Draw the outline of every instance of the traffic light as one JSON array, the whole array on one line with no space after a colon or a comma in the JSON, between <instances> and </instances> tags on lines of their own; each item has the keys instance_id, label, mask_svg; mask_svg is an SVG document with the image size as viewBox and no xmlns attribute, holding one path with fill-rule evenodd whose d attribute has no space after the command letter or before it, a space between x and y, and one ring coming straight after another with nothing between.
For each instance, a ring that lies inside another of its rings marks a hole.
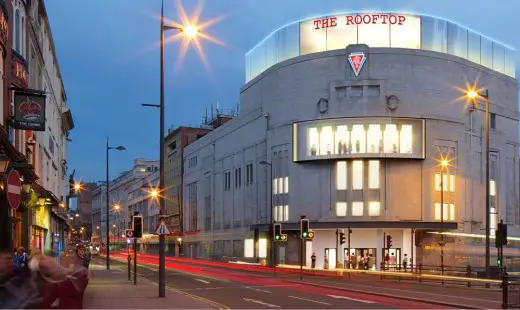
<instances>
[{"instance_id":1,"label":"traffic light","mask_svg":"<svg viewBox=\"0 0 520 310\"><path fill-rule=\"evenodd\" d=\"M133 219L133 226L134 238L142 238L143 232L143 217L141 216L134 216Z\"/></svg>"},{"instance_id":2,"label":"traffic light","mask_svg":"<svg viewBox=\"0 0 520 310\"><path fill-rule=\"evenodd\" d=\"M340 241L340 245L343 245L345 242L345 233L341 232L340 233L340 239L339 237Z\"/></svg>"},{"instance_id":3,"label":"traffic light","mask_svg":"<svg viewBox=\"0 0 520 310\"><path fill-rule=\"evenodd\" d=\"M498 257L500 258L497 258L497 266L500 267L502 266L502 258Z\"/></svg>"},{"instance_id":4,"label":"traffic light","mask_svg":"<svg viewBox=\"0 0 520 310\"><path fill-rule=\"evenodd\" d=\"M391 248L392 246L392 239L391 235L387 235L386 238L386 240L387 248Z\"/></svg>"},{"instance_id":5,"label":"traffic light","mask_svg":"<svg viewBox=\"0 0 520 310\"><path fill-rule=\"evenodd\" d=\"M274 241L280 241L281 239L281 225L280 223L277 223L273 224L273 235Z\"/></svg>"},{"instance_id":6,"label":"traffic light","mask_svg":"<svg viewBox=\"0 0 520 310\"><path fill-rule=\"evenodd\" d=\"M301 219L301 238L303 238L305 239L309 237L309 220L307 219Z\"/></svg>"},{"instance_id":7,"label":"traffic light","mask_svg":"<svg viewBox=\"0 0 520 310\"><path fill-rule=\"evenodd\" d=\"M495 231L495 246L498 248L502 247L508 243L507 236L507 225L505 224L503 224L502 219L500 223L498 223L497 228Z\"/></svg>"}]
</instances>

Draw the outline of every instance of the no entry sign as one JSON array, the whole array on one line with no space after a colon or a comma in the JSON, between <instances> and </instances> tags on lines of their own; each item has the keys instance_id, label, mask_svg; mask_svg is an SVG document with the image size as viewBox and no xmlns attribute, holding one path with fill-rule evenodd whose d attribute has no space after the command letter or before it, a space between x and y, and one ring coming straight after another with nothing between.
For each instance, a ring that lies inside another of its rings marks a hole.
<instances>
[{"instance_id":1,"label":"no entry sign","mask_svg":"<svg viewBox=\"0 0 520 310\"><path fill-rule=\"evenodd\" d=\"M16 170L12 169L9 174L7 180L7 199L11 207L11 208L16 209L19 207L21 200L21 185L20 176L18 172Z\"/></svg>"}]
</instances>

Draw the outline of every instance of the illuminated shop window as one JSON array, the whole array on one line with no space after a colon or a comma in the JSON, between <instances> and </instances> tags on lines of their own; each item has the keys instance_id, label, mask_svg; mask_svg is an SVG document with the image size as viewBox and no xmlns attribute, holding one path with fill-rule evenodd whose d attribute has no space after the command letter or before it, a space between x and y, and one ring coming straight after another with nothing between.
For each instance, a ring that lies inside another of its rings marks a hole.
<instances>
[{"instance_id":1,"label":"illuminated shop window","mask_svg":"<svg viewBox=\"0 0 520 310\"><path fill-rule=\"evenodd\" d=\"M272 187L273 189L273 193L274 195L278 194L278 180L276 177L274 180L273 178L273 183Z\"/></svg>"},{"instance_id":2,"label":"illuminated shop window","mask_svg":"<svg viewBox=\"0 0 520 310\"><path fill-rule=\"evenodd\" d=\"M366 152L366 145L365 147L366 139L364 127L363 125L354 125L351 134L351 146L352 152L353 154L364 153Z\"/></svg>"},{"instance_id":3,"label":"illuminated shop window","mask_svg":"<svg viewBox=\"0 0 520 310\"><path fill-rule=\"evenodd\" d=\"M380 202L372 201L370 202L369 203L369 216L379 216L380 214Z\"/></svg>"},{"instance_id":4,"label":"illuminated shop window","mask_svg":"<svg viewBox=\"0 0 520 310\"><path fill-rule=\"evenodd\" d=\"M491 213L490 216L490 229L493 231L490 233L493 233L495 229L496 231L497 225L497 214L495 213Z\"/></svg>"},{"instance_id":5,"label":"illuminated shop window","mask_svg":"<svg viewBox=\"0 0 520 310\"><path fill-rule=\"evenodd\" d=\"M345 217L347 214L347 203L345 202L337 202L336 205L336 216L341 217Z\"/></svg>"},{"instance_id":6,"label":"illuminated shop window","mask_svg":"<svg viewBox=\"0 0 520 310\"><path fill-rule=\"evenodd\" d=\"M347 163L344 161L339 161L338 163L337 161L336 172L336 189L339 190L346 190L347 188Z\"/></svg>"},{"instance_id":7,"label":"illuminated shop window","mask_svg":"<svg viewBox=\"0 0 520 310\"><path fill-rule=\"evenodd\" d=\"M309 132L308 135L309 139L308 142L309 156L315 156L318 154L319 142L319 138L318 129L316 128L309 128Z\"/></svg>"},{"instance_id":8,"label":"illuminated shop window","mask_svg":"<svg viewBox=\"0 0 520 310\"><path fill-rule=\"evenodd\" d=\"M444 203L443 206L444 220L447 221L451 221L455 220L455 206L453 203L447 204L449 203ZM441 220L441 204L439 203L435 203L434 206L434 219L437 220Z\"/></svg>"},{"instance_id":9,"label":"illuminated shop window","mask_svg":"<svg viewBox=\"0 0 520 310\"><path fill-rule=\"evenodd\" d=\"M332 155L334 151L333 142L333 138L332 127L330 126L325 126L321 128L320 141L320 155Z\"/></svg>"},{"instance_id":10,"label":"illuminated shop window","mask_svg":"<svg viewBox=\"0 0 520 310\"><path fill-rule=\"evenodd\" d=\"M449 184L450 192L455 192L455 177L454 175L450 175L449 178Z\"/></svg>"},{"instance_id":11,"label":"illuminated shop window","mask_svg":"<svg viewBox=\"0 0 520 310\"><path fill-rule=\"evenodd\" d=\"M352 162L352 189L357 190L362 190L363 188L363 162L364 161L356 160Z\"/></svg>"},{"instance_id":12,"label":"illuminated shop window","mask_svg":"<svg viewBox=\"0 0 520 310\"><path fill-rule=\"evenodd\" d=\"M412 152L412 142L413 138L412 133L412 126L410 125L402 125L400 133L400 153L411 154Z\"/></svg>"},{"instance_id":13,"label":"illuminated shop window","mask_svg":"<svg viewBox=\"0 0 520 310\"><path fill-rule=\"evenodd\" d=\"M286 205L284 207L284 221L288 221L289 219L289 207L290 206Z\"/></svg>"},{"instance_id":14,"label":"illuminated shop window","mask_svg":"<svg viewBox=\"0 0 520 310\"><path fill-rule=\"evenodd\" d=\"M370 160L369 163L369 189L379 189L380 187L380 162L377 160Z\"/></svg>"},{"instance_id":15,"label":"illuminated shop window","mask_svg":"<svg viewBox=\"0 0 520 310\"><path fill-rule=\"evenodd\" d=\"M383 153L384 151L383 138L382 136L381 125L370 124L368 130L367 134L368 142L368 149L367 153Z\"/></svg>"},{"instance_id":16,"label":"illuminated shop window","mask_svg":"<svg viewBox=\"0 0 520 310\"><path fill-rule=\"evenodd\" d=\"M363 202L352 202L352 216L363 216Z\"/></svg>"},{"instance_id":17,"label":"illuminated shop window","mask_svg":"<svg viewBox=\"0 0 520 310\"><path fill-rule=\"evenodd\" d=\"M348 126L338 126L335 135L335 154L349 154L350 136L350 134L348 130Z\"/></svg>"},{"instance_id":18,"label":"illuminated shop window","mask_svg":"<svg viewBox=\"0 0 520 310\"><path fill-rule=\"evenodd\" d=\"M284 180L284 192L285 194L289 193L289 186L288 177L285 177Z\"/></svg>"},{"instance_id":19,"label":"illuminated shop window","mask_svg":"<svg viewBox=\"0 0 520 310\"><path fill-rule=\"evenodd\" d=\"M279 178L278 181L278 194L282 194L284 193L283 189L284 191L284 185L283 187L284 183L283 185L284 181L283 183L284 179L283 178Z\"/></svg>"},{"instance_id":20,"label":"illuminated shop window","mask_svg":"<svg viewBox=\"0 0 520 310\"><path fill-rule=\"evenodd\" d=\"M384 152L387 153L397 153L398 151L398 136L397 125L393 124L387 124L386 126L385 124L384 139Z\"/></svg>"}]
</instances>

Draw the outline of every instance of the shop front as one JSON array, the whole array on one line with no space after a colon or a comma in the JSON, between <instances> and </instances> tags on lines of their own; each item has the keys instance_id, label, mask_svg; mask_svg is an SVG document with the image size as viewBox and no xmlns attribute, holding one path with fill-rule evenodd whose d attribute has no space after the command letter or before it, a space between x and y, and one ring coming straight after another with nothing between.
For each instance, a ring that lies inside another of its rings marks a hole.
<instances>
[{"instance_id":1,"label":"shop front","mask_svg":"<svg viewBox=\"0 0 520 310\"><path fill-rule=\"evenodd\" d=\"M50 240L51 236L49 235L50 219L49 208L45 206L41 206L37 208L33 214L33 218L31 230L31 247L34 249L40 249L44 254L48 253L51 248Z\"/></svg>"}]
</instances>

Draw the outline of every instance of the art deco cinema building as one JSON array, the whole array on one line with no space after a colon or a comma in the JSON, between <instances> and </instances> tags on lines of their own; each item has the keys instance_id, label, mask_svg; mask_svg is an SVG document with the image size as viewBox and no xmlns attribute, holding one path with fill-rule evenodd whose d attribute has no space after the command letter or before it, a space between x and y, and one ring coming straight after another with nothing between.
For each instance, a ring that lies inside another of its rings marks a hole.
<instances>
[{"instance_id":1,"label":"art deco cinema building","mask_svg":"<svg viewBox=\"0 0 520 310\"><path fill-rule=\"evenodd\" d=\"M327 256L331 268L350 251L354 257L371 256L371 268L377 269L384 255L394 256L398 265L405 253L416 264L440 265L439 231L446 231L444 265L484 266L485 187L485 101L466 102L464 91L472 84L487 89L490 102L490 219L492 232L501 218L508 226L510 236L520 236L518 140L518 83L515 77L514 49L450 21L425 15L397 13L348 13L331 16L322 16L289 24L273 32L246 54L246 83L241 89L239 116L186 148L184 161L198 164L185 167L184 219L186 255L246 258L269 258L271 249L269 230L271 221L280 222L288 242L276 242L277 263L299 264L299 216L305 215L316 235L313 241L304 243L305 261L309 266L312 253L317 256L317 264L320 268ZM516 237L504 251L509 258L518 255ZM347 233L352 232L343 245L337 245L336 231ZM441 171L440 158L447 158L450 165ZM386 241L389 234L392 244L389 250ZM509 265L513 266L518 263L512 258Z\"/></svg>"}]
</instances>

